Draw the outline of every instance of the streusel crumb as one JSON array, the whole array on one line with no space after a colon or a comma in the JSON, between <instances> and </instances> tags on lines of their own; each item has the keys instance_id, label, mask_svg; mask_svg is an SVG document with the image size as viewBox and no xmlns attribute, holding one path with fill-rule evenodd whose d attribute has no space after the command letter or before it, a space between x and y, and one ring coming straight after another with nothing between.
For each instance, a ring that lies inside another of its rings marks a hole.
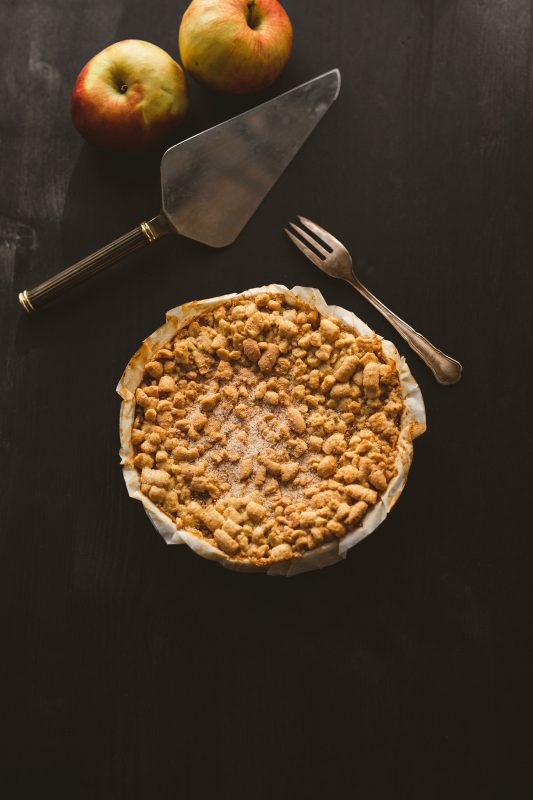
<instances>
[{"instance_id":1,"label":"streusel crumb","mask_svg":"<svg viewBox=\"0 0 533 800\"><path fill-rule=\"evenodd\" d=\"M298 556L355 529L386 488L395 472L396 448L403 405L398 373L394 362L384 355L379 338L357 336L335 319L328 318L295 297L266 294L230 300L193 320L146 363L144 377L136 393L136 411L132 433L133 464L140 474L141 490L178 526L208 541L231 558L266 564Z\"/></svg>"}]
</instances>

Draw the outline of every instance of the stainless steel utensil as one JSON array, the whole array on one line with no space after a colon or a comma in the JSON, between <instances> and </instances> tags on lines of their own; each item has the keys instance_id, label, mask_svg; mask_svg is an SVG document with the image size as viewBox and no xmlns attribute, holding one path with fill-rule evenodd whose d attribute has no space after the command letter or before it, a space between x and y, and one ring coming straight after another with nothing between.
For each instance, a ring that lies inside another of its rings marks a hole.
<instances>
[{"instance_id":1,"label":"stainless steel utensil","mask_svg":"<svg viewBox=\"0 0 533 800\"><path fill-rule=\"evenodd\" d=\"M388 321L422 359L430 369L439 383L445 385L455 384L461 379L462 365L456 360L446 355L432 344L428 340L390 310L363 285L354 273L351 256L346 248L334 237L317 224L302 216L297 217L305 229L293 223L289 223L291 228L298 234L299 238L288 229L284 229L292 241L307 257L312 263L328 275L335 278L343 279L363 295Z\"/></svg>"},{"instance_id":2,"label":"stainless steel utensil","mask_svg":"<svg viewBox=\"0 0 533 800\"><path fill-rule=\"evenodd\" d=\"M128 233L31 290L19 293L19 300L26 311L36 311L75 286L136 250L172 232L214 247L225 247L233 242L249 219L338 95L340 88L340 72L334 69L238 116L177 144L164 153L161 163L162 209L156 217L139 225Z\"/></svg>"}]
</instances>

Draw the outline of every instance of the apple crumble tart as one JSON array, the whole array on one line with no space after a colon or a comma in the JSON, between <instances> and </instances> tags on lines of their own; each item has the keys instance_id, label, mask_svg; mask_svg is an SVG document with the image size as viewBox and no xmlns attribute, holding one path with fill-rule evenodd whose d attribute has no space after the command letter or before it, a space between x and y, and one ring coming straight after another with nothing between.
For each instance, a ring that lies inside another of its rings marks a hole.
<instances>
[{"instance_id":1,"label":"apple crumble tart","mask_svg":"<svg viewBox=\"0 0 533 800\"><path fill-rule=\"evenodd\" d=\"M203 539L233 560L265 565L297 557L357 529L393 479L404 403L396 362L384 354L380 337L358 335L337 319L325 316L295 295L267 293L231 298L191 319L144 364L144 373L135 393L135 409L131 435L133 467L138 471L141 492L181 529Z\"/></svg>"}]
</instances>

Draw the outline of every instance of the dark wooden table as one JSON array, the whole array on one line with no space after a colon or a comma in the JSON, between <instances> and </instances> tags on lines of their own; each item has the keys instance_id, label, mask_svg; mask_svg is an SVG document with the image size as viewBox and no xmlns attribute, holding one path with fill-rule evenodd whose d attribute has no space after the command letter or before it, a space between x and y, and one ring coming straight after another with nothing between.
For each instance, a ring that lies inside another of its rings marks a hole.
<instances>
[{"instance_id":1,"label":"dark wooden table","mask_svg":"<svg viewBox=\"0 0 533 800\"><path fill-rule=\"evenodd\" d=\"M296 33L292 61L275 87L260 98L216 98L193 84L190 114L179 135L184 138L336 65L343 71L340 98L231 249L217 251L171 237L135 256L47 313L30 319L18 307L17 291L33 285L158 211L158 153L136 158L102 155L84 145L69 120L69 95L77 73L90 56L114 41L132 37L155 42L177 57L176 30L186 2L126 0L3 0L1 42L0 372L1 716L2 734L0 787L5 798L113 798L460 798L531 797L528 719L532 536L528 509L526 454L531 442L531 401L526 386L531 367L533 92L532 8L528 0L286 0ZM270 282L318 286L329 301L345 305L397 344L407 357L427 403L429 433L416 442L414 463L406 491L388 521L337 566L289 580L233 574L194 556L186 547L166 547L125 490L118 458L116 383L131 354L174 304ZM350 289L314 271L282 235L282 226L299 212L316 219L349 246L368 285L397 312L465 365L464 378L456 388L442 388L381 317Z\"/></svg>"}]
</instances>

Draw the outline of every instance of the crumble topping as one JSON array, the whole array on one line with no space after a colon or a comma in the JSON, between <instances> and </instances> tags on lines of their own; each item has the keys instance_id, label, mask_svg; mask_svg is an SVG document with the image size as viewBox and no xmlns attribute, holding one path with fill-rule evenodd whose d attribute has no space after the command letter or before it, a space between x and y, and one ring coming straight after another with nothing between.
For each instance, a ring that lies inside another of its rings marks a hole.
<instances>
[{"instance_id":1,"label":"crumble topping","mask_svg":"<svg viewBox=\"0 0 533 800\"><path fill-rule=\"evenodd\" d=\"M132 462L140 475L141 489L177 526L206 540L232 558L264 564L299 556L358 527L371 506L376 504L393 476L403 402L395 363L384 355L379 338L357 336L338 321L324 316L297 298L266 294L232 299L193 319L145 365L143 380L136 392L136 408L131 440L136 454Z\"/></svg>"}]
</instances>

